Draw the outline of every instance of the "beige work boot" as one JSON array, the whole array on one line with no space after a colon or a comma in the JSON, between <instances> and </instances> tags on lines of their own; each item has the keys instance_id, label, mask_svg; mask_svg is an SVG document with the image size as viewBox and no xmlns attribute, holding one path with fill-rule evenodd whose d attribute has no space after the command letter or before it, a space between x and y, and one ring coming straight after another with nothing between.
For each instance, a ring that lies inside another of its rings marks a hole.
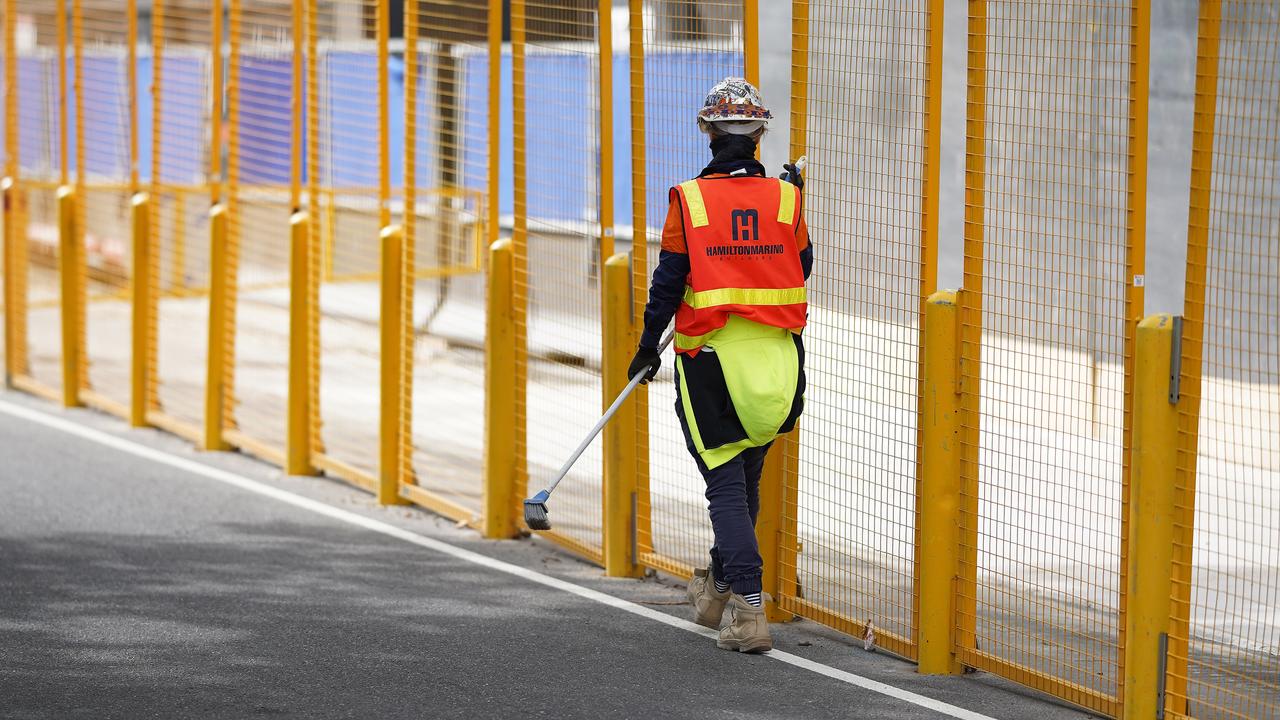
<instances>
[{"instance_id":1,"label":"beige work boot","mask_svg":"<svg viewBox=\"0 0 1280 720\"><path fill-rule=\"evenodd\" d=\"M758 653L772 650L772 643L764 608L751 606L741 595L732 594L729 604L731 615L731 623L721 630L717 644L718 648L748 653Z\"/></svg>"},{"instance_id":2,"label":"beige work boot","mask_svg":"<svg viewBox=\"0 0 1280 720\"><path fill-rule=\"evenodd\" d=\"M689 601L695 612L695 623L713 629L718 629L727 603L730 597L730 590L723 593L718 592L712 579L709 569L698 569L688 585L687 596Z\"/></svg>"}]
</instances>

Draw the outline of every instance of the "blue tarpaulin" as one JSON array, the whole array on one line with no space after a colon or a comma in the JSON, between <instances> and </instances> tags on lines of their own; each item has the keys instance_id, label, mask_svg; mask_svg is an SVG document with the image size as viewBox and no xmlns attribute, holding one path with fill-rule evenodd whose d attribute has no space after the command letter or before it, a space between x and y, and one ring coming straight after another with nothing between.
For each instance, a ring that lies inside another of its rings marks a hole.
<instances>
[{"instance_id":1,"label":"blue tarpaulin","mask_svg":"<svg viewBox=\"0 0 1280 720\"><path fill-rule=\"evenodd\" d=\"M527 164L536 192L529 194L529 216L552 221L595 221L594 174L600 156L594 107L567 108L562 88L579 88L595 84L594 66L589 55L540 53L526 57ZM649 128L688 128L646 148L648 207L665 207L667 188L696 174L707 159L706 141L691 120L706 87L742 67L739 54L687 51L646 54L647 77L679 76L687 97L672 97L669 91L649 88L652 101L645 104ZM369 51L334 50L323 57L320 75L328 101L322 121L331 139L324 157L326 186L373 188L377 186L377 54ZM290 55L243 56L240 67L240 179L243 184L288 184L290 171L292 67ZM162 179L175 183L197 183L206 176L208 137L207 58L178 53L163 57ZM85 81L121 92L97 93L86 113L86 162L92 175L127 177L127 69L120 57L85 57ZM56 105L48 94L56 90L56 59L27 57L18 60L21 160L25 172L53 172L58 165ZM476 52L462 57L461 154L462 186L483 193L488 191L488 55ZM614 56L614 189L618 223L630 224L631 199L629 60L624 53ZM435 186L434 84L424 77L419 83L416 156L420 189ZM392 186L402 186L404 165L404 67L402 57L392 57L389 69L389 119ZM513 214L510 55L502 57L499 212ZM138 57L139 171L144 182L150 181L152 117L152 57ZM548 178L537 174L563 168L567 178ZM68 102L66 122L73 123L73 102ZM661 224L662 218L649 216L649 225Z\"/></svg>"}]
</instances>

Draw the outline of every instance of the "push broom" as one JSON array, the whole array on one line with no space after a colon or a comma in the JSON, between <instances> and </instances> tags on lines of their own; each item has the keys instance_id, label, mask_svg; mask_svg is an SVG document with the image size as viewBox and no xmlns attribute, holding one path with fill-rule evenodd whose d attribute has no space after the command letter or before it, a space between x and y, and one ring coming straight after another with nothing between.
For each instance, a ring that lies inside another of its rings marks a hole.
<instances>
[{"instance_id":1,"label":"push broom","mask_svg":"<svg viewBox=\"0 0 1280 720\"><path fill-rule=\"evenodd\" d=\"M648 366L634 376L560 469L554 480L545 488L532 497L524 500L524 519L529 528L535 530L551 530L547 506L550 496L575 463L650 370ZM669 346L675 333L669 332L658 349L659 356Z\"/></svg>"}]
</instances>

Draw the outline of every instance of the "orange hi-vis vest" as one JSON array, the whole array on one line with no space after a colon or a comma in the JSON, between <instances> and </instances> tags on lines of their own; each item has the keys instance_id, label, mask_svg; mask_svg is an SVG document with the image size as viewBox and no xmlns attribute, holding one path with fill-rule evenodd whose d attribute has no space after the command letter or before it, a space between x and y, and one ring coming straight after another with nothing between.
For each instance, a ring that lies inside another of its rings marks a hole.
<instances>
[{"instance_id":1,"label":"orange hi-vis vest","mask_svg":"<svg viewBox=\"0 0 1280 720\"><path fill-rule=\"evenodd\" d=\"M759 176L732 176L689 180L672 189L681 200L685 238L691 268L683 301L675 316L675 351L695 355L726 323L731 314L768 326L800 332L806 324L807 298L796 236L801 211L799 189L787 181Z\"/></svg>"}]
</instances>

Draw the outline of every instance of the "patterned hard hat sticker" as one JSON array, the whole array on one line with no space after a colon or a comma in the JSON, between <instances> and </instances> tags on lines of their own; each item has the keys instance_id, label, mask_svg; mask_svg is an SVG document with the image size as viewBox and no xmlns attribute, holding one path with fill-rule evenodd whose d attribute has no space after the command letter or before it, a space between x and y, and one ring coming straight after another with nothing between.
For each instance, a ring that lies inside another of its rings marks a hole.
<instances>
[{"instance_id":1,"label":"patterned hard hat sticker","mask_svg":"<svg viewBox=\"0 0 1280 720\"><path fill-rule=\"evenodd\" d=\"M765 106L758 90L744 78L736 77L728 77L716 84L706 96L703 107L698 113L698 117L706 121L715 122L729 120L761 120L766 121L772 119L772 114Z\"/></svg>"}]
</instances>

